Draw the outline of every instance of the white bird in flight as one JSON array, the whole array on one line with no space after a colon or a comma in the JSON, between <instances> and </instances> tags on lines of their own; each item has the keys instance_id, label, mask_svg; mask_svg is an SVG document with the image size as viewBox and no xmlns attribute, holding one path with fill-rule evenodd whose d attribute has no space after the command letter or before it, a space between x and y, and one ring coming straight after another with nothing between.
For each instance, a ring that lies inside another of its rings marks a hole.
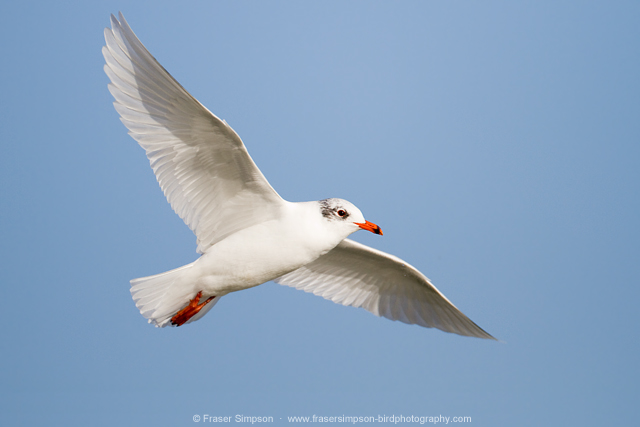
<instances>
[{"instance_id":1,"label":"white bird in flight","mask_svg":"<svg viewBox=\"0 0 640 427\"><path fill-rule=\"evenodd\" d=\"M190 94L160 65L139 40L120 12L119 20L111 14L111 27L104 30L106 45L102 50L106 63L104 69L111 82L108 87L115 100L114 105L129 133L144 149L162 190L174 210L197 236L197 252L202 255L192 263L164 273L131 280L131 294L142 315L157 327L178 326L201 319L225 294L249 288L271 281L306 291L346 306L361 307L378 316L466 336L494 339L460 311L419 271L401 259L348 239L349 235L361 229L382 235L380 227L366 220L360 210L350 202L337 198L297 203L284 201L271 186L253 161L239 136L224 120L220 120Z\"/></svg>"}]
</instances>

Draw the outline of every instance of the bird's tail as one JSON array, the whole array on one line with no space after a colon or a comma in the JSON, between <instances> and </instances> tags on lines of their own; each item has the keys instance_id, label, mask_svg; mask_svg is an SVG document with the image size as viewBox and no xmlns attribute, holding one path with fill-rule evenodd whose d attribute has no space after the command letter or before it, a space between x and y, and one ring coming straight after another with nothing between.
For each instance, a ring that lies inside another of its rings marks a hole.
<instances>
[{"instance_id":1,"label":"bird's tail","mask_svg":"<svg viewBox=\"0 0 640 427\"><path fill-rule=\"evenodd\" d=\"M195 321L202 317L216 304L220 297L212 297L198 305L201 293L194 295L193 289L188 286L181 280L186 272L194 265L192 263L160 274L131 280L131 293L137 307L145 318L156 327L177 326Z\"/></svg>"}]
</instances>

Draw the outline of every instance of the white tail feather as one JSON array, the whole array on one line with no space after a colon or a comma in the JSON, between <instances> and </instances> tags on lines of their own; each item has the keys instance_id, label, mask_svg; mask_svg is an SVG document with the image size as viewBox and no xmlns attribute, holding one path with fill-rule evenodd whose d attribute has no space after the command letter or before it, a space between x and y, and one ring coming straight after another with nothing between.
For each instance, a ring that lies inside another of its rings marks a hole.
<instances>
[{"instance_id":1,"label":"white tail feather","mask_svg":"<svg viewBox=\"0 0 640 427\"><path fill-rule=\"evenodd\" d=\"M151 276L130 280L132 297L141 313L149 322L157 327L171 326L171 318L180 310L186 306L195 295L192 289L180 280L187 271L192 267L193 263L172 270ZM185 323L193 322L200 319L216 304L220 297L216 297Z\"/></svg>"}]
</instances>

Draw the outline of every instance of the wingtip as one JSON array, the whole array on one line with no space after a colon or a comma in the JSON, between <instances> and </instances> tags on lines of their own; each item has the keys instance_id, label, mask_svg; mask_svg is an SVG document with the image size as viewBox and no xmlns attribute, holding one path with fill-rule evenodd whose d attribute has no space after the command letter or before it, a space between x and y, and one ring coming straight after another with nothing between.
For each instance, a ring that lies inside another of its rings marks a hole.
<instances>
[{"instance_id":1,"label":"wingtip","mask_svg":"<svg viewBox=\"0 0 640 427\"><path fill-rule=\"evenodd\" d=\"M123 28L125 27L130 28L122 12L118 10L118 14L117 18L114 14L110 14L110 20L112 29L114 30L119 27L119 28Z\"/></svg>"},{"instance_id":2,"label":"wingtip","mask_svg":"<svg viewBox=\"0 0 640 427\"><path fill-rule=\"evenodd\" d=\"M475 337L483 339L493 340L499 342L500 342L500 340L494 337L483 329L473 322L472 321L473 325L479 330L473 331L469 331L472 332L467 335L468 336Z\"/></svg>"}]
</instances>

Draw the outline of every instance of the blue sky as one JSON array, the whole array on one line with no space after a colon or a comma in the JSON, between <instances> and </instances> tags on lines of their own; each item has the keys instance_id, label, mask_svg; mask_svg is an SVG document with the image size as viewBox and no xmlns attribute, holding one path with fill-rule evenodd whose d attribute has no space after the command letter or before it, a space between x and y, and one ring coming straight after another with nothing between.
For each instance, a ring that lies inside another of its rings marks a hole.
<instances>
[{"instance_id":1,"label":"blue sky","mask_svg":"<svg viewBox=\"0 0 640 427\"><path fill-rule=\"evenodd\" d=\"M288 425L287 416L386 415L471 416L473 425L616 425L636 422L639 388L637 312L640 247L640 6L635 2L493 2L148 2L24 2L2 3L0 128L1 226L3 347L0 357L0 422L4 425L194 425L193 415L273 416L276 425ZM118 120L102 69L103 29L119 9L155 57L198 99L239 133L262 172L283 197L292 202L342 196L355 204L386 232L383 237L361 232L354 239L403 258L424 272L455 305L503 343L467 338L378 318L362 310L339 306L321 298L271 283L227 297L199 322L180 328L157 330L146 323L136 309L128 291L130 279L166 271L195 260L195 237L166 203L143 153Z\"/></svg>"}]
</instances>

